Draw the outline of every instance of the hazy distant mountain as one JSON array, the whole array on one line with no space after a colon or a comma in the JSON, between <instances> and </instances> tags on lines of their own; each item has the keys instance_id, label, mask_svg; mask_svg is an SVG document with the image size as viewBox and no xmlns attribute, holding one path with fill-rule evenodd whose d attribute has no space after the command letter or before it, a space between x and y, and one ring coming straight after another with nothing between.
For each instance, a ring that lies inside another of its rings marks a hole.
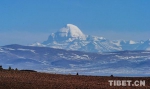
<instances>
[{"instance_id":1,"label":"hazy distant mountain","mask_svg":"<svg viewBox=\"0 0 150 89\"><path fill-rule=\"evenodd\" d=\"M86 35L76 26L72 24L67 24L66 27L64 27L59 30L55 33L53 33L49 36L47 40L42 43L35 43L30 46L42 46L56 48L69 50L73 50L89 52L111 52L115 51L130 50L150 50L150 46L148 42L147 41L145 42L140 41L138 42L131 40L130 41L120 40L112 41L103 37L94 36Z\"/></svg>"},{"instance_id":2,"label":"hazy distant mountain","mask_svg":"<svg viewBox=\"0 0 150 89\"><path fill-rule=\"evenodd\" d=\"M144 42L144 43L139 46L138 46L137 50L142 50L140 49L145 50L150 50L150 39L148 39L148 40Z\"/></svg>"},{"instance_id":3,"label":"hazy distant mountain","mask_svg":"<svg viewBox=\"0 0 150 89\"><path fill-rule=\"evenodd\" d=\"M69 73L74 74L77 72L80 74L83 74L88 75L86 74L95 75L111 75L111 74L123 76L149 76L150 72L148 71L150 67L149 62L150 64L150 51L123 51L104 53L91 53L76 51L69 51L61 49L57 49L46 47L25 46L18 45L9 45L1 47L0 48L0 65L3 65L3 67L8 68L9 65L13 68L24 69L31 69L39 71L57 73L65 73L65 74Z\"/></svg>"}]
</instances>

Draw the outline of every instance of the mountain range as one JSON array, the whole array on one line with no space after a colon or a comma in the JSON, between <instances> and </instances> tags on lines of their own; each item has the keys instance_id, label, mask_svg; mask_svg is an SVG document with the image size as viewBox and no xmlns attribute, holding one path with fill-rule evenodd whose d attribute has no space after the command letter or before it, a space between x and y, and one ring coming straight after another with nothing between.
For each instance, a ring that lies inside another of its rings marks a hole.
<instances>
[{"instance_id":1,"label":"mountain range","mask_svg":"<svg viewBox=\"0 0 150 89\"><path fill-rule=\"evenodd\" d=\"M72 24L67 24L67 25L56 32L51 34L46 41L45 41L41 43L37 43L39 42L29 45L32 46L39 46L55 48L59 49L72 50L82 51L89 52L112 52L116 51L131 50L150 50L150 39L149 39L146 41L135 41L131 40L127 41L123 40L110 40L103 37L93 36L89 35L85 35L78 27Z\"/></svg>"},{"instance_id":2,"label":"mountain range","mask_svg":"<svg viewBox=\"0 0 150 89\"><path fill-rule=\"evenodd\" d=\"M30 69L35 70L41 72L57 73L66 74L76 74L77 72L81 75L105 75L109 76L112 74L116 76L149 76L150 74L150 64L149 66L150 60L150 51L138 50L140 51L121 51L115 52L97 53L93 53L77 51L73 51L61 49L57 49L48 47L46 47L24 46L15 44L11 45L8 45L0 47L0 63L4 68L8 68L10 65L12 68L25 69Z\"/></svg>"},{"instance_id":3,"label":"mountain range","mask_svg":"<svg viewBox=\"0 0 150 89\"><path fill-rule=\"evenodd\" d=\"M130 40L130 41L119 40L113 41L107 39L103 37L93 36L83 34L81 30L76 26L71 24L67 24L67 26L61 29L55 33L53 33L49 36L47 40L41 43L35 43L31 45L25 46L23 45L13 44L2 46L0 48L0 63L4 68L8 68L9 65L13 68L24 69L30 69L35 70L41 72L60 73L63 74L76 74L77 72L82 75L108 75L110 76L112 74L118 76L149 76L150 74L149 69L150 71L150 39L146 41L138 41L138 42Z\"/></svg>"}]
</instances>

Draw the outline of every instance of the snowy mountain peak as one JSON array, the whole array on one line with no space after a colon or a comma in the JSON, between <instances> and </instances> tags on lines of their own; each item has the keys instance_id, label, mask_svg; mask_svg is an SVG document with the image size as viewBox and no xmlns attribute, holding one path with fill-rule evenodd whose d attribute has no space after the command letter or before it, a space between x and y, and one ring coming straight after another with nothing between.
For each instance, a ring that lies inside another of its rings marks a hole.
<instances>
[{"instance_id":1,"label":"snowy mountain peak","mask_svg":"<svg viewBox=\"0 0 150 89\"><path fill-rule=\"evenodd\" d=\"M60 49L75 50L79 51L94 52L110 52L114 51L129 50L150 50L150 39L149 39L146 41L139 41L141 42L131 40L125 41L127 40L120 40L112 41L103 37L87 35L84 35L80 29L76 26L72 24L66 24L66 26L65 26L56 32L51 34L48 38L47 40L42 43L37 43L30 45L33 46L40 46L56 48Z\"/></svg>"},{"instance_id":2,"label":"snowy mountain peak","mask_svg":"<svg viewBox=\"0 0 150 89\"><path fill-rule=\"evenodd\" d=\"M72 24L67 24L67 25L56 32L51 34L48 38L46 42L45 40L42 44L51 46L50 45L52 44L57 45L55 44L63 42L63 44L62 45L66 44L64 42L71 42L75 40L86 40L87 36L83 34L81 30L76 26ZM61 47L56 47L59 48L63 48Z\"/></svg>"},{"instance_id":3,"label":"snowy mountain peak","mask_svg":"<svg viewBox=\"0 0 150 89\"><path fill-rule=\"evenodd\" d=\"M129 44L136 44L136 42L132 40L129 40Z\"/></svg>"},{"instance_id":4,"label":"snowy mountain peak","mask_svg":"<svg viewBox=\"0 0 150 89\"><path fill-rule=\"evenodd\" d=\"M80 29L76 26L72 24L67 24L66 27L61 28L58 32L61 37L65 37L78 38L85 38L85 36Z\"/></svg>"}]
</instances>

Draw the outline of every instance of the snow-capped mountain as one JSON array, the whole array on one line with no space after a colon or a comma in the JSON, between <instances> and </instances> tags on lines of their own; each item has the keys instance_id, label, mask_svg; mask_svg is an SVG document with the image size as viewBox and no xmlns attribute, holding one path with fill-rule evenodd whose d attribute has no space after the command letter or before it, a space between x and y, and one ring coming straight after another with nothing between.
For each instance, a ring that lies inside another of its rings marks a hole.
<instances>
[{"instance_id":1,"label":"snow-capped mountain","mask_svg":"<svg viewBox=\"0 0 150 89\"><path fill-rule=\"evenodd\" d=\"M120 40L112 41L103 37L94 36L86 35L76 26L72 24L67 24L66 27L61 28L61 29L56 32L51 34L48 38L47 40L42 43L35 43L30 46L41 46L55 48L70 50L84 51L87 52L111 52L115 51L130 50L150 50L150 46L148 42L136 42L132 40L127 41L123 40Z\"/></svg>"},{"instance_id":2,"label":"snow-capped mountain","mask_svg":"<svg viewBox=\"0 0 150 89\"><path fill-rule=\"evenodd\" d=\"M141 50L150 50L150 39L149 39L142 44L143 45L138 46L137 50L138 49L139 50L143 49Z\"/></svg>"},{"instance_id":3,"label":"snow-capped mountain","mask_svg":"<svg viewBox=\"0 0 150 89\"><path fill-rule=\"evenodd\" d=\"M67 24L66 26L59 30L55 33L53 33L49 36L47 40L42 43L37 42L29 46L15 45L8 45L0 47L0 65L3 65L7 69L9 65L13 68L24 69L31 69L44 72L59 73L66 73L64 74L70 73L74 73L78 72L81 74L88 75L111 75L111 74L124 76L149 76L150 64L149 66L150 60L150 39L146 41L138 41L138 42L131 40L127 41L123 40L109 40L103 37L94 36L86 35L76 26L71 24Z\"/></svg>"},{"instance_id":4,"label":"snow-capped mountain","mask_svg":"<svg viewBox=\"0 0 150 89\"><path fill-rule=\"evenodd\" d=\"M136 42L132 40L127 41L123 40L116 40L118 41L113 41L114 45L115 43L116 45L121 47L123 51L124 50L144 50L142 49L137 49L139 46L143 44L144 43L138 42Z\"/></svg>"}]
</instances>

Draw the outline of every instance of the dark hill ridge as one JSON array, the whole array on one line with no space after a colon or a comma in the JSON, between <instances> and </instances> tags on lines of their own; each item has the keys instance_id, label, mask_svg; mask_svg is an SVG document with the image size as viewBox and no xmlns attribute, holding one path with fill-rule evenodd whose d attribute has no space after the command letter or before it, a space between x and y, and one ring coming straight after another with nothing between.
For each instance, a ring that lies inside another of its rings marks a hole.
<instances>
[{"instance_id":1,"label":"dark hill ridge","mask_svg":"<svg viewBox=\"0 0 150 89\"><path fill-rule=\"evenodd\" d=\"M12 44L14 45L8 45L0 47L0 63L5 67L12 66L13 68L26 69L32 69L38 71L48 72L59 73L65 73L65 74L69 73L74 74L77 72L81 73L79 74L90 75L110 75L112 74L121 76L125 75L132 76L148 76L150 73L149 71L145 71L145 70L149 70L150 66L149 64L150 62L150 51L145 51L141 50L135 51L120 51L116 52L98 53L92 53L76 51L73 51L61 49L56 49L47 47L43 47L27 46Z\"/></svg>"}]
</instances>

